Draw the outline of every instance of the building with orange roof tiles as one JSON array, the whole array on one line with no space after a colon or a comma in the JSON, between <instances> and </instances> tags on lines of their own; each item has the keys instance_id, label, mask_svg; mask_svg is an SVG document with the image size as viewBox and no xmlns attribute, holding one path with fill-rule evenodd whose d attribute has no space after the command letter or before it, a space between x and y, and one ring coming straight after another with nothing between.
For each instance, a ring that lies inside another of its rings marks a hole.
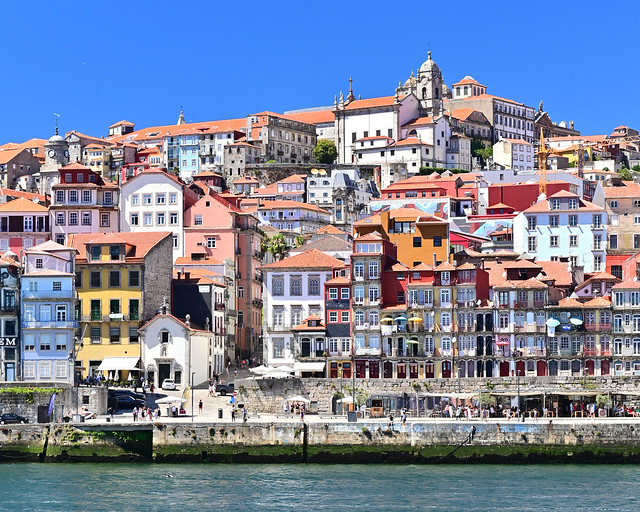
<instances>
[{"instance_id":1,"label":"building with orange roof tiles","mask_svg":"<svg viewBox=\"0 0 640 512\"><path fill-rule=\"evenodd\" d=\"M82 376L95 375L99 371L123 370L117 379L127 379L127 373L137 378L144 377L145 368L139 360L141 352L138 328L153 317L171 297L172 263L172 235L167 231L142 233L121 232L117 233L86 233L69 235L68 246L78 251L75 262L78 309L79 331L82 343L76 361L77 365L83 368ZM108 368L101 364L106 361L116 367ZM129 366L117 366L118 362L127 363Z\"/></svg>"},{"instance_id":2,"label":"building with orange roof tiles","mask_svg":"<svg viewBox=\"0 0 640 512\"><path fill-rule=\"evenodd\" d=\"M533 170L536 165L536 160L533 144L522 139L500 138L493 146L493 156L494 162L502 168L520 170Z\"/></svg>"},{"instance_id":3,"label":"building with orange roof tiles","mask_svg":"<svg viewBox=\"0 0 640 512\"><path fill-rule=\"evenodd\" d=\"M599 272L606 269L607 213L603 208L584 200L577 195L567 191L560 191L546 199L542 199L516 216L513 222L513 232L514 250L519 253L526 253L541 260L554 260L568 255L571 267L583 267L585 272Z\"/></svg>"},{"instance_id":4,"label":"building with orange roof tiles","mask_svg":"<svg viewBox=\"0 0 640 512\"><path fill-rule=\"evenodd\" d=\"M277 200L275 201L261 201L257 208L258 216L261 225L270 225L282 231L297 233L301 235L312 234L316 232L320 227L327 225L330 221L331 217L330 213L314 205L298 201L288 200Z\"/></svg>"},{"instance_id":5,"label":"building with orange roof tiles","mask_svg":"<svg viewBox=\"0 0 640 512\"><path fill-rule=\"evenodd\" d=\"M228 314L236 314L237 326L235 333L230 333L228 341L237 357L248 357L257 355L260 345L262 298L261 289L262 277L258 268L261 263L261 250L262 234L258 229L259 223L257 217L241 209L218 194L211 193L200 198L184 212L184 256L197 260L212 258L229 264L230 273L225 275L230 278L228 283L235 291L234 309Z\"/></svg>"},{"instance_id":6,"label":"building with orange roof tiles","mask_svg":"<svg viewBox=\"0 0 640 512\"><path fill-rule=\"evenodd\" d=\"M51 231L48 208L38 202L21 197L0 205L0 253L10 250L18 255L23 251L51 239Z\"/></svg>"},{"instance_id":7,"label":"building with orange roof tiles","mask_svg":"<svg viewBox=\"0 0 640 512\"><path fill-rule=\"evenodd\" d=\"M13 188L20 184L20 185L28 183L30 190L31 186L32 174L36 173L40 168L40 162L32 152L26 148L17 148L13 149L0 149L0 186L4 187Z\"/></svg>"},{"instance_id":8,"label":"building with orange roof tiles","mask_svg":"<svg viewBox=\"0 0 640 512\"><path fill-rule=\"evenodd\" d=\"M60 168L58 183L52 186L52 194L50 210L52 238L58 243L64 245L71 233L105 233L120 231L120 189L113 183L105 179L97 172L77 162Z\"/></svg>"}]
</instances>

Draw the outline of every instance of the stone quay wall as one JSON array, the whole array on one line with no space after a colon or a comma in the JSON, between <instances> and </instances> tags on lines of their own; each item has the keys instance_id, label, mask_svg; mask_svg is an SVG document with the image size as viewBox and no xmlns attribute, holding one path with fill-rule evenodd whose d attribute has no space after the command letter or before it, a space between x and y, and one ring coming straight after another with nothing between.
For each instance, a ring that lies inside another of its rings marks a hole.
<instances>
[{"instance_id":1,"label":"stone quay wall","mask_svg":"<svg viewBox=\"0 0 640 512\"><path fill-rule=\"evenodd\" d=\"M89 461L224 462L396 462L400 463L477 462L559 462L594 463L599 462L640 463L640 423L609 420L562 422L542 421L538 422L409 422L405 427L397 423L391 428L384 422L369 421L321 423L283 422L214 423L208 424L178 423L161 423L138 425L91 424L5 425L0 427L0 462L38 461L43 462Z\"/></svg>"},{"instance_id":2,"label":"stone quay wall","mask_svg":"<svg viewBox=\"0 0 640 512\"><path fill-rule=\"evenodd\" d=\"M509 393L516 394L519 385L521 393L542 392L550 393L582 390L587 394L601 393L640 395L640 379L620 377L603 376L582 378L572 377L512 377L490 378L435 379L355 379L356 400L378 395L401 395L420 396L461 392L477 394L484 393L505 394ZM302 396L317 404L319 414L331 414L333 399L341 396L350 397L353 393L353 379L315 379L311 378L257 379L250 378L236 381L235 388L238 392L238 401L251 411L277 414L282 412L285 400L295 396Z\"/></svg>"}]
</instances>

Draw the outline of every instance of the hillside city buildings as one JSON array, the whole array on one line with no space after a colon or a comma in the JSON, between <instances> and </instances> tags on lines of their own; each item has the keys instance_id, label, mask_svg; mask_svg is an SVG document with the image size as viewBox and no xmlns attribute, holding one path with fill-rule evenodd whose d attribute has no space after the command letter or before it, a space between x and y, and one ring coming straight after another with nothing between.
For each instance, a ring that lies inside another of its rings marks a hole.
<instances>
[{"instance_id":1,"label":"hillside city buildings","mask_svg":"<svg viewBox=\"0 0 640 512\"><path fill-rule=\"evenodd\" d=\"M381 98L357 97L352 82L324 106L280 113L264 111L233 119L188 123L181 111L175 124L140 128L125 119L110 125L103 136L69 132L0 147L0 381L73 382L100 374L112 381L147 379L157 386L171 378L181 387L201 384L232 365L261 363L299 377L374 379L441 379L519 376L597 376L640 375L640 189L632 169L640 163L639 132L628 126L616 126L610 134L581 135L569 121L555 124L541 102L537 109L515 99L494 95L492 89L468 75L449 85L430 53L415 72ZM334 142L337 158L330 165L315 161L314 147L325 140Z\"/></svg>"}]
</instances>

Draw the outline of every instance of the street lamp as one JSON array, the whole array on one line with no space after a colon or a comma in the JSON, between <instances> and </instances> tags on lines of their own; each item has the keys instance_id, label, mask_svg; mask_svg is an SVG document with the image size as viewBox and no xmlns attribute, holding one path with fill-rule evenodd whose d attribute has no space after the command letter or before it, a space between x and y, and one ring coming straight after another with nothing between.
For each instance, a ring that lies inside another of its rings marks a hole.
<instances>
[{"instance_id":1,"label":"street lamp","mask_svg":"<svg viewBox=\"0 0 640 512\"><path fill-rule=\"evenodd\" d=\"M196 372L192 370L191 375L191 405L192 419L192 423L194 420L194 377Z\"/></svg>"},{"instance_id":2,"label":"street lamp","mask_svg":"<svg viewBox=\"0 0 640 512\"><path fill-rule=\"evenodd\" d=\"M76 361L79 350L84 346L81 340L79 344L77 337L74 337L74 345L70 353L69 359L72 364L73 380L73 386L75 390L75 396L76 414L78 411L79 406L78 401L78 390L79 382L76 370Z\"/></svg>"}]
</instances>

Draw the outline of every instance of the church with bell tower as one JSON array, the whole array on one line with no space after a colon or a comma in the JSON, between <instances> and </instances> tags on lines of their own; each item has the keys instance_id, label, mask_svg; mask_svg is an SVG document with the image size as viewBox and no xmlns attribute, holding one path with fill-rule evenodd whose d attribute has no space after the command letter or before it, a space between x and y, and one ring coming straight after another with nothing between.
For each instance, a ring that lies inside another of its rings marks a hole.
<instances>
[{"instance_id":1,"label":"church with bell tower","mask_svg":"<svg viewBox=\"0 0 640 512\"><path fill-rule=\"evenodd\" d=\"M39 173L34 174L38 191L42 194L51 194L51 187L59 181L59 169L69 164L69 157L68 144L64 137L60 136L58 132L58 127L56 122L55 134L45 143L45 162L41 167Z\"/></svg>"},{"instance_id":2,"label":"church with bell tower","mask_svg":"<svg viewBox=\"0 0 640 512\"><path fill-rule=\"evenodd\" d=\"M411 76L407 79L403 85L399 85L397 92L400 95L406 95L412 93L419 99L419 110L420 116L429 116L436 117L444 113L443 98L451 98L451 92L448 86L444 82L442 73L436 63L432 60L431 51L429 51L427 60L423 62L418 71L417 76L412 71Z\"/></svg>"}]
</instances>

